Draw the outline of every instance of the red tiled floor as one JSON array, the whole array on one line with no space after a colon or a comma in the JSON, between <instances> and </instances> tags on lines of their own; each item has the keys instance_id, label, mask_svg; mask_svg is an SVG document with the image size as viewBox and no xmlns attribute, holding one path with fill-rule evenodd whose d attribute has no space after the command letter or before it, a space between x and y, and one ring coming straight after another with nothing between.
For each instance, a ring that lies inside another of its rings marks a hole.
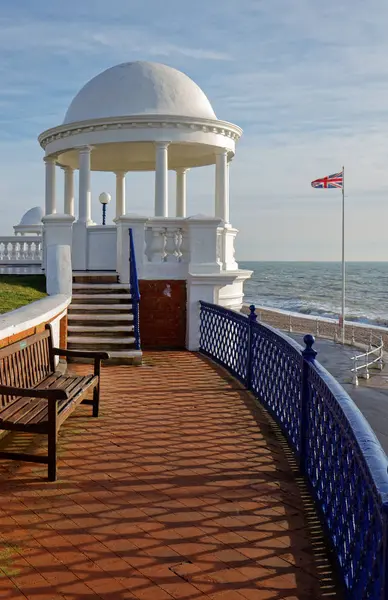
<instances>
[{"instance_id":1,"label":"red tiled floor","mask_svg":"<svg viewBox=\"0 0 388 600\"><path fill-rule=\"evenodd\" d=\"M102 375L102 411L99 419L90 418L90 407L80 407L61 430L59 441L59 481L47 483L45 467L0 461L0 598L56 599L75 600L86 598L157 600L179 599L266 600L294 599L307 600L324 598L331 583L326 580L323 594L319 568L330 574L325 554L314 557L301 493L284 452L284 443L266 415L243 388L222 370L197 355L181 352L147 353L142 367L106 367ZM17 435L11 444L44 452L43 438ZM90 366L71 367L79 372L89 371ZM332 587L330 598L336 597Z\"/></svg>"}]
</instances>

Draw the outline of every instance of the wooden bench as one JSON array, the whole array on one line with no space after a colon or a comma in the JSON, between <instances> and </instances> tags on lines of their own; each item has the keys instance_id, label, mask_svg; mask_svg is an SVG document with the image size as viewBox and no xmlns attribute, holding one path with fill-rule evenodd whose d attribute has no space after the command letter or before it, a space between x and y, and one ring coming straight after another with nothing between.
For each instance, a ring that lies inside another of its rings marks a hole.
<instances>
[{"instance_id":1,"label":"wooden bench","mask_svg":"<svg viewBox=\"0 0 388 600\"><path fill-rule=\"evenodd\" d=\"M100 372L101 360L109 358L109 354L105 352L86 352L60 349L54 347L51 326L47 324L45 331L8 346L0 350L0 430L15 431L44 434L48 436L48 455L44 456L0 451L0 458L4 458L48 464L48 477L50 481L56 481L57 461L57 441L59 428L81 402L92 405L93 417L98 417L100 394ZM94 359L94 375L78 376L63 374L55 369L55 359L57 355L67 357L77 357ZM92 400L85 398L93 390Z\"/></svg>"}]
</instances>

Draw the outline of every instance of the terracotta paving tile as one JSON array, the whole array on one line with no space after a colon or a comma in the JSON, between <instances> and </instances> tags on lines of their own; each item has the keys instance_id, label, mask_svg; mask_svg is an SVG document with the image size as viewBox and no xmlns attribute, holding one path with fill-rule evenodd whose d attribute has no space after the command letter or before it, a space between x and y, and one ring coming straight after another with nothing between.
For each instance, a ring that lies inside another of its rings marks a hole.
<instances>
[{"instance_id":1,"label":"terracotta paving tile","mask_svg":"<svg viewBox=\"0 0 388 600\"><path fill-rule=\"evenodd\" d=\"M45 466L0 461L0 598L24 600L77 600L97 598L109 600L207 600L318 600L323 597L320 588L320 568L331 575L326 555L315 556L303 507L303 494L293 477L281 443L267 416L240 384L218 367L198 355L184 352L146 353L143 367L104 367L102 375L102 410L99 419L90 418L90 407L82 406L61 429L59 441L59 481L47 483ZM45 453L46 443L37 436L16 434L11 442L32 452ZM71 366L78 373L90 372L88 365Z\"/></svg>"}]
</instances>

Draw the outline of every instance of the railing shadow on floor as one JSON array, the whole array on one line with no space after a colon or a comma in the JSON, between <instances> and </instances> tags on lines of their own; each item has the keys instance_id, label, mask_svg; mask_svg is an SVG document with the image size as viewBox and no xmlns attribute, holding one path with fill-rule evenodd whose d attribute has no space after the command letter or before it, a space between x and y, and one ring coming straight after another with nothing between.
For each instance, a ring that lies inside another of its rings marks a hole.
<instances>
[{"instance_id":1,"label":"railing shadow on floor","mask_svg":"<svg viewBox=\"0 0 388 600\"><path fill-rule=\"evenodd\" d=\"M363 598L378 600L388 598L388 460L371 428L350 398L334 379L315 359L316 353L313 349L314 336L305 336L305 351L290 338L271 327L256 322L255 307L251 305L249 317L212 304L200 302L201 322L200 347L202 352L226 368L245 385L271 414L285 435L314 500L337 564L338 572L346 590L346 597L352 600Z\"/></svg>"},{"instance_id":2,"label":"railing shadow on floor","mask_svg":"<svg viewBox=\"0 0 388 600\"><path fill-rule=\"evenodd\" d=\"M67 590L63 564L76 571L80 579L77 585L93 586L97 593L106 580L106 569L113 568L114 576L138 596L150 591L151 583L171 591L172 574L176 573L184 583L195 586L187 598L197 599L201 595L244 589L266 589L275 597L295 596L318 599L333 596L326 584L320 592L318 581L322 579L318 566L327 571L323 550L318 553L316 564L309 552L319 542L305 533L306 522L302 516L308 494L296 485L286 455L287 447L276 426L248 392L220 367L201 357L196 363L188 352L181 365L187 380L186 388L181 382L146 374L128 392L132 402L122 402L124 392L118 376L114 392L103 377L103 394L115 412L105 411L98 435L86 409L70 417L64 428L61 444L63 480L53 484L15 478L2 481L0 496L10 520L4 524L1 535L8 542L7 571L13 574L23 556L34 564L39 574L57 590ZM112 596L117 600L128 598L126 592L118 587ZM34 593L47 593L47 586L35 584ZM36 550L34 539L41 540L46 551ZM193 400L191 389L197 381L200 391ZM38 515L46 510L48 522L39 521ZM161 456L158 442L162 438L166 454ZM8 503L11 493L22 502ZM37 513L29 508L35 498ZM232 579L236 574L241 573L241 580Z\"/></svg>"}]
</instances>

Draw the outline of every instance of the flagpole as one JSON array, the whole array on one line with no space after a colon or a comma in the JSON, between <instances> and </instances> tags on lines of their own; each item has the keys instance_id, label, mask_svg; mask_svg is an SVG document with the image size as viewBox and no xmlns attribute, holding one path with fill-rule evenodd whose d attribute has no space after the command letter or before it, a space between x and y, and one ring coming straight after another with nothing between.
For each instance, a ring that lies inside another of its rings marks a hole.
<instances>
[{"instance_id":1,"label":"flagpole","mask_svg":"<svg viewBox=\"0 0 388 600\"><path fill-rule=\"evenodd\" d=\"M342 305L341 309L342 327L341 335L342 343L343 345L345 342L345 204L344 181L344 166L342 169Z\"/></svg>"}]
</instances>

